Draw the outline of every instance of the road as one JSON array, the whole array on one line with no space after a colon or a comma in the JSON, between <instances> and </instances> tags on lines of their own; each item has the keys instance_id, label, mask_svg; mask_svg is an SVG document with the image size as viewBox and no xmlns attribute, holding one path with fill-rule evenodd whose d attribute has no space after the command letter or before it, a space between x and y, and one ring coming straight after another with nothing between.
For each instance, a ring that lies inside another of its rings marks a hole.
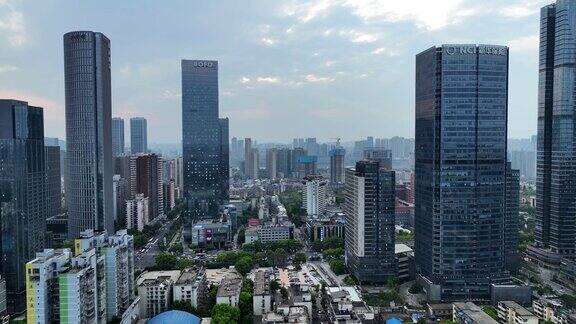
<instances>
[{"instance_id":1,"label":"road","mask_svg":"<svg viewBox=\"0 0 576 324\"><path fill-rule=\"evenodd\" d=\"M135 251L135 255L134 259L135 263L135 271L142 271L149 267L154 266L156 256L160 253L159 244L164 238L168 232L172 224L179 216L171 220L167 220L157 232L155 236L149 240L147 244L144 247L137 251Z\"/></svg>"}]
</instances>

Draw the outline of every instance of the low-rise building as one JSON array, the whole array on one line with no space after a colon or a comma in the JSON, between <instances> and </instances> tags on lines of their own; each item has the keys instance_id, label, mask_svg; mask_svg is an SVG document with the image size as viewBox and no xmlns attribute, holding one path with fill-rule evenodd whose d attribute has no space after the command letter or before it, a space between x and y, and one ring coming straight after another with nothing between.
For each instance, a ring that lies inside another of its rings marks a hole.
<instances>
[{"instance_id":1,"label":"low-rise building","mask_svg":"<svg viewBox=\"0 0 576 324\"><path fill-rule=\"evenodd\" d=\"M198 308L198 307L207 291L207 282L204 269L197 269L192 268L184 270L174 285L173 290L173 301L189 301L193 307Z\"/></svg>"},{"instance_id":2,"label":"low-rise building","mask_svg":"<svg viewBox=\"0 0 576 324\"><path fill-rule=\"evenodd\" d=\"M414 253L412 249L408 246L404 244L395 244L395 256L397 264L397 278L399 282L404 282L412 279L413 275L414 267Z\"/></svg>"},{"instance_id":3,"label":"low-rise building","mask_svg":"<svg viewBox=\"0 0 576 324\"><path fill-rule=\"evenodd\" d=\"M253 313L257 316L261 316L273 310L272 308L273 304L273 294L270 288L270 277L272 274L265 270L260 269L255 272L254 284L253 303Z\"/></svg>"},{"instance_id":4,"label":"low-rise building","mask_svg":"<svg viewBox=\"0 0 576 324\"><path fill-rule=\"evenodd\" d=\"M239 298L242 285L242 276L237 273L231 273L226 274L222 280L218 288L216 299L216 304L226 304L235 307L239 306L238 305Z\"/></svg>"},{"instance_id":5,"label":"low-rise building","mask_svg":"<svg viewBox=\"0 0 576 324\"><path fill-rule=\"evenodd\" d=\"M472 302L457 302L453 304L453 321L457 323L464 324L498 324L498 322L485 313L481 308Z\"/></svg>"},{"instance_id":6,"label":"low-rise building","mask_svg":"<svg viewBox=\"0 0 576 324\"><path fill-rule=\"evenodd\" d=\"M172 271L157 271L145 272L140 275L137 280L137 287L138 295L140 298L140 318L151 318L167 310L171 304L173 293L172 293L174 285L180 276L180 270L174 270Z\"/></svg>"},{"instance_id":7,"label":"low-rise building","mask_svg":"<svg viewBox=\"0 0 576 324\"><path fill-rule=\"evenodd\" d=\"M277 241L284 240L293 239L293 234L294 226L291 224L275 225L269 224L260 227L259 232L259 240L264 242L271 241Z\"/></svg>"},{"instance_id":8,"label":"low-rise building","mask_svg":"<svg viewBox=\"0 0 576 324\"><path fill-rule=\"evenodd\" d=\"M196 223L195 223L191 230L191 242L193 246L204 246L207 244L211 244L218 248L223 248L231 242L233 234L232 235L230 222L212 221L201 221Z\"/></svg>"},{"instance_id":9,"label":"low-rise building","mask_svg":"<svg viewBox=\"0 0 576 324\"><path fill-rule=\"evenodd\" d=\"M453 307L452 303L440 303L438 304L428 304L427 307L427 312L429 317L433 319L452 319Z\"/></svg>"},{"instance_id":10,"label":"low-rise building","mask_svg":"<svg viewBox=\"0 0 576 324\"><path fill-rule=\"evenodd\" d=\"M532 304L534 313L540 320L544 321L548 321L552 322L556 324L563 324L566 317L562 312L563 308L562 302L555 296L541 296L533 300Z\"/></svg>"},{"instance_id":11,"label":"low-rise building","mask_svg":"<svg viewBox=\"0 0 576 324\"><path fill-rule=\"evenodd\" d=\"M345 220L344 214L340 213L341 215L325 218L315 219L311 219L307 220L306 225L306 233L308 238L311 242L318 241L322 241L326 238L335 237L344 238Z\"/></svg>"},{"instance_id":12,"label":"low-rise building","mask_svg":"<svg viewBox=\"0 0 576 324\"><path fill-rule=\"evenodd\" d=\"M279 324L290 323L307 324L311 322L308 316L308 311L305 306L300 306L280 305L275 312L269 312L265 314L262 318L262 324Z\"/></svg>"},{"instance_id":13,"label":"low-rise building","mask_svg":"<svg viewBox=\"0 0 576 324\"><path fill-rule=\"evenodd\" d=\"M538 317L524 307L513 301L502 301L498 303L498 308L497 308L499 320L501 323L514 324L538 324Z\"/></svg>"},{"instance_id":14,"label":"low-rise building","mask_svg":"<svg viewBox=\"0 0 576 324\"><path fill-rule=\"evenodd\" d=\"M367 321L373 321L375 317L374 310L363 301L359 290L354 287L328 287L327 291L329 303L328 310L329 320L334 323L363 323Z\"/></svg>"}]
</instances>

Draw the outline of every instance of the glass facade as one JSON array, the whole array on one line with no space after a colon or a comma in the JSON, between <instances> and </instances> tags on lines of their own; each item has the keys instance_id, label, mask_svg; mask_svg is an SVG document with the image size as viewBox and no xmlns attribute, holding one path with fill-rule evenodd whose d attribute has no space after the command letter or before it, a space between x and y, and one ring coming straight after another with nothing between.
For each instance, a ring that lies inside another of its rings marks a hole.
<instances>
[{"instance_id":1,"label":"glass facade","mask_svg":"<svg viewBox=\"0 0 576 324\"><path fill-rule=\"evenodd\" d=\"M571 257L575 256L576 218L576 148L574 125L576 120L575 108L576 44L576 6L574 1L559 0L554 4L541 8L540 37L539 83L537 155L536 227L535 232L536 246L560 255Z\"/></svg>"},{"instance_id":2,"label":"glass facade","mask_svg":"<svg viewBox=\"0 0 576 324\"><path fill-rule=\"evenodd\" d=\"M346 168L345 177L345 197L346 201L344 210L346 215L345 255L346 265L360 282L373 283L384 283L396 276L395 241L395 172L380 167L378 161L358 161L355 167Z\"/></svg>"},{"instance_id":3,"label":"glass facade","mask_svg":"<svg viewBox=\"0 0 576 324\"><path fill-rule=\"evenodd\" d=\"M218 88L218 61L190 60L182 60L182 112L184 180L184 193L188 206L188 211L184 220L184 237L189 241L194 220L214 218L218 213L219 206L227 197L227 191L223 192L228 180L228 119L219 119ZM225 158L222 150L226 150Z\"/></svg>"},{"instance_id":4,"label":"glass facade","mask_svg":"<svg viewBox=\"0 0 576 324\"><path fill-rule=\"evenodd\" d=\"M463 300L489 297L489 284L508 278L504 266L505 251L504 232L506 185L507 105L508 77L508 48L503 46L481 45L444 45L438 48L434 46L416 56L416 147L415 246L417 269L421 275L429 280L442 300Z\"/></svg>"},{"instance_id":5,"label":"glass facade","mask_svg":"<svg viewBox=\"0 0 576 324\"><path fill-rule=\"evenodd\" d=\"M148 149L147 148L147 119L140 117L135 117L130 119L130 127L131 149L131 154L140 153L146 153Z\"/></svg>"},{"instance_id":6,"label":"glass facade","mask_svg":"<svg viewBox=\"0 0 576 324\"><path fill-rule=\"evenodd\" d=\"M121 118L112 118L112 151L113 157L121 156L124 154L125 144L125 137L124 120Z\"/></svg>"},{"instance_id":7,"label":"glass facade","mask_svg":"<svg viewBox=\"0 0 576 324\"><path fill-rule=\"evenodd\" d=\"M0 100L0 251L1 255L0 266L0 274L6 281L8 309L9 313L21 313L26 309L25 264L44 248L47 212L46 181L46 169L44 143L43 112L41 108L29 106L26 102L11 100Z\"/></svg>"},{"instance_id":8,"label":"glass facade","mask_svg":"<svg viewBox=\"0 0 576 324\"><path fill-rule=\"evenodd\" d=\"M101 33L86 31L77 31L64 34L65 99L66 113L66 166L65 189L68 214L68 233L70 238L78 237L81 231L87 229L106 230L111 234L114 229L114 223L112 185L112 157L110 47L110 40Z\"/></svg>"}]
</instances>

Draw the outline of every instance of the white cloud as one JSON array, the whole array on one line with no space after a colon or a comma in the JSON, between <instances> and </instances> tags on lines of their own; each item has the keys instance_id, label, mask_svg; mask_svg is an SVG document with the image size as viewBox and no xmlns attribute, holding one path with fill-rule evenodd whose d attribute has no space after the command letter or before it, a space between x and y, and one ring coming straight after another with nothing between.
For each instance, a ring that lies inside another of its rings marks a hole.
<instances>
[{"instance_id":1,"label":"white cloud","mask_svg":"<svg viewBox=\"0 0 576 324\"><path fill-rule=\"evenodd\" d=\"M328 62L327 60L324 64L325 67L329 67L333 66L336 62L334 61L329 60Z\"/></svg>"},{"instance_id":2,"label":"white cloud","mask_svg":"<svg viewBox=\"0 0 576 324\"><path fill-rule=\"evenodd\" d=\"M0 65L0 73L10 72L14 72L20 70L20 68L19 67L7 64L3 65Z\"/></svg>"},{"instance_id":3,"label":"white cloud","mask_svg":"<svg viewBox=\"0 0 576 324\"><path fill-rule=\"evenodd\" d=\"M524 1L523 3L507 6L499 10L500 14L506 17L515 18L521 18L537 14L540 8L543 4L538 1Z\"/></svg>"},{"instance_id":4,"label":"white cloud","mask_svg":"<svg viewBox=\"0 0 576 324\"><path fill-rule=\"evenodd\" d=\"M181 98L181 93L177 91L168 90L164 90L161 95L161 98L164 99L170 100L177 99Z\"/></svg>"},{"instance_id":5,"label":"white cloud","mask_svg":"<svg viewBox=\"0 0 576 324\"><path fill-rule=\"evenodd\" d=\"M303 77L307 82L314 83L321 83L330 82L334 81L334 78L328 77L323 77L317 76L314 74L309 74Z\"/></svg>"},{"instance_id":6,"label":"white cloud","mask_svg":"<svg viewBox=\"0 0 576 324\"><path fill-rule=\"evenodd\" d=\"M258 76L253 78L247 77L242 77L240 81L241 83L246 85L248 86L258 84L277 84L281 83L281 82L280 78L272 76ZM253 87L248 87L251 88Z\"/></svg>"},{"instance_id":7,"label":"white cloud","mask_svg":"<svg viewBox=\"0 0 576 324\"><path fill-rule=\"evenodd\" d=\"M271 46L276 44L277 42L276 40L268 37L262 37L260 41L266 45Z\"/></svg>"},{"instance_id":8,"label":"white cloud","mask_svg":"<svg viewBox=\"0 0 576 324\"><path fill-rule=\"evenodd\" d=\"M464 0L442 0L441 4L435 1L407 0L398 1L368 0L323 0L310 3L308 2L302 2L286 7L284 13L289 16L293 16L303 23L306 23L325 14L332 9L338 7L342 7L351 9L353 14L359 17L366 22L381 20L389 22L414 21L417 26L431 30L441 28L453 22L462 14L461 6Z\"/></svg>"},{"instance_id":9,"label":"white cloud","mask_svg":"<svg viewBox=\"0 0 576 324\"><path fill-rule=\"evenodd\" d=\"M508 41L508 45L512 53L519 52L531 52L536 53L538 49L539 45L539 34L535 34L518 38Z\"/></svg>"},{"instance_id":10,"label":"white cloud","mask_svg":"<svg viewBox=\"0 0 576 324\"><path fill-rule=\"evenodd\" d=\"M257 77L256 80L256 82L261 83L272 83L272 84L276 83L280 83L280 82L279 78L275 77Z\"/></svg>"},{"instance_id":11,"label":"white cloud","mask_svg":"<svg viewBox=\"0 0 576 324\"><path fill-rule=\"evenodd\" d=\"M356 43L369 43L374 42L378 40L378 36L375 34L371 33L367 33L352 29L350 30L340 30L339 35L347 37L353 42Z\"/></svg>"},{"instance_id":12,"label":"white cloud","mask_svg":"<svg viewBox=\"0 0 576 324\"><path fill-rule=\"evenodd\" d=\"M0 17L0 34L6 37L10 46L15 47L19 47L25 44L28 40L28 35L25 26L23 13L13 10L9 5L5 5L3 2L0 6L0 12L7 12Z\"/></svg>"},{"instance_id":13,"label":"white cloud","mask_svg":"<svg viewBox=\"0 0 576 324\"><path fill-rule=\"evenodd\" d=\"M321 0L319 1L315 1L297 4L295 4L285 7L284 11L286 15L291 16L297 16L297 19L305 23L310 21L326 12L330 7L334 6L336 1L330 0Z\"/></svg>"},{"instance_id":14,"label":"white cloud","mask_svg":"<svg viewBox=\"0 0 576 324\"><path fill-rule=\"evenodd\" d=\"M384 47L379 47L370 52L372 53L370 54L379 55L384 55L391 56L396 56L400 54L400 51L398 50L391 49Z\"/></svg>"}]
</instances>

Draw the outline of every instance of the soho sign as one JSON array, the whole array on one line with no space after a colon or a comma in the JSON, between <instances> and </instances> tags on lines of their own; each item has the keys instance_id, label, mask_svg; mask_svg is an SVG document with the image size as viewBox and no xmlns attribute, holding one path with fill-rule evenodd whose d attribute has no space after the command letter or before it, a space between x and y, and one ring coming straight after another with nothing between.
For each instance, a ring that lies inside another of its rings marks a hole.
<instances>
[{"instance_id":1,"label":"soho sign","mask_svg":"<svg viewBox=\"0 0 576 324\"><path fill-rule=\"evenodd\" d=\"M206 61L194 61L193 64L194 67L206 67L210 68L214 66L214 62Z\"/></svg>"},{"instance_id":2,"label":"soho sign","mask_svg":"<svg viewBox=\"0 0 576 324\"><path fill-rule=\"evenodd\" d=\"M463 54L476 54L501 55L507 55L507 48L499 46L498 47L494 46L479 46L477 47L473 45L460 45L456 46L446 46L445 50L448 55Z\"/></svg>"}]
</instances>

